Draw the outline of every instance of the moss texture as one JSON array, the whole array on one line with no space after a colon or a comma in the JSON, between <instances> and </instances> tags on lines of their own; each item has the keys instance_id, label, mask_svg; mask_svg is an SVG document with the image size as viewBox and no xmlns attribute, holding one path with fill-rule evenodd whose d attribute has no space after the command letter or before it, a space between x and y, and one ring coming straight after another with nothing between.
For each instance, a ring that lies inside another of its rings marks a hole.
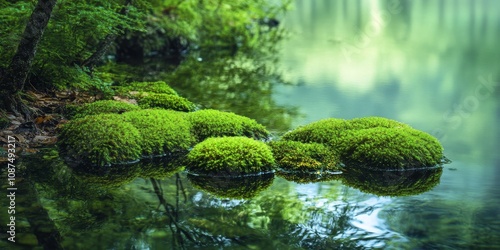
<instances>
[{"instance_id":1,"label":"moss texture","mask_svg":"<svg viewBox=\"0 0 500 250\"><path fill-rule=\"evenodd\" d=\"M139 132L141 136L141 140L139 142L143 155L147 156L152 155L161 155L181 151L186 151L191 147L194 142L194 138L190 133L190 124L184 117L183 113L170 110L149 109L126 112L122 114L124 120L131 123Z\"/></svg>"},{"instance_id":2,"label":"moss texture","mask_svg":"<svg viewBox=\"0 0 500 250\"><path fill-rule=\"evenodd\" d=\"M176 91L169 86L168 84L163 81L158 81L156 82L133 82L126 86L121 86L117 87L116 92L119 94L131 97L132 96L134 96L130 93L139 92L148 92L161 94L178 95Z\"/></svg>"},{"instance_id":3,"label":"moss texture","mask_svg":"<svg viewBox=\"0 0 500 250\"><path fill-rule=\"evenodd\" d=\"M111 100L102 100L91 103L83 104L85 105L75 107L73 106L68 107L71 111L72 119L80 118L89 115L94 115L104 113L115 113L120 114L127 111L139 110L141 108L136 105L124 102L117 101Z\"/></svg>"},{"instance_id":4,"label":"moss texture","mask_svg":"<svg viewBox=\"0 0 500 250\"><path fill-rule=\"evenodd\" d=\"M198 144L187 154L188 170L193 173L202 174L228 176L253 174L272 170L275 163L271 150L265 143L245 137L221 137L217 138L209 138Z\"/></svg>"},{"instance_id":5,"label":"moss texture","mask_svg":"<svg viewBox=\"0 0 500 250\"><path fill-rule=\"evenodd\" d=\"M345 133L342 138L339 149L341 161L348 166L356 166L369 168L392 169L405 169L436 166L441 163L443 149L438 140L427 133L410 128L389 128L378 127L368 129L352 130Z\"/></svg>"},{"instance_id":6,"label":"moss texture","mask_svg":"<svg viewBox=\"0 0 500 250\"><path fill-rule=\"evenodd\" d=\"M305 143L293 141L274 141L269 143L278 166L282 169L288 171L310 172L323 171L335 171L339 169L338 164L339 164L339 160L336 154L326 145L317 143Z\"/></svg>"},{"instance_id":7,"label":"moss texture","mask_svg":"<svg viewBox=\"0 0 500 250\"><path fill-rule=\"evenodd\" d=\"M266 189L273 183L274 177L274 173L260 175L233 178L229 177L216 177L200 176L188 175L188 178L194 187L198 188L207 192L220 198L245 199L249 199L255 197L257 194Z\"/></svg>"},{"instance_id":8,"label":"moss texture","mask_svg":"<svg viewBox=\"0 0 500 250\"><path fill-rule=\"evenodd\" d=\"M348 121L350 125L350 129L364 129L380 127L387 128L410 128L410 126L404 123L390 119L382 117L365 117L361 118L356 118L349 120Z\"/></svg>"},{"instance_id":9,"label":"moss texture","mask_svg":"<svg viewBox=\"0 0 500 250\"><path fill-rule=\"evenodd\" d=\"M194 104L185 98L176 95L146 92L142 92L135 96L140 107L145 109L150 108L158 108L167 109L186 112L194 111L196 107Z\"/></svg>"},{"instance_id":10,"label":"moss texture","mask_svg":"<svg viewBox=\"0 0 500 250\"><path fill-rule=\"evenodd\" d=\"M334 146L339 138L343 132L352 128L352 126L348 120L332 118L328 118L302 126L283 135L282 139L285 140L297 141L307 143L322 143Z\"/></svg>"},{"instance_id":11,"label":"moss texture","mask_svg":"<svg viewBox=\"0 0 500 250\"><path fill-rule=\"evenodd\" d=\"M192 133L194 134L198 141L202 141L210 137L235 136L244 136L256 139L266 139L269 135L269 133L264 126L252 119L229 112L225 112L209 109L192 112L187 114L187 118L190 122L192 126Z\"/></svg>"},{"instance_id":12,"label":"moss texture","mask_svg":"<svg viewBox=\"0 0 500 250\"><path fill-rule=\"evenodd\" d=\"M79 163L96 165L101 166L113 163L127 162L139 159L141 151L140 143L142 139L138 130L132 124L125 122L121 116L116 114L100 114L98 115L91 115L72 120L63 126L59 135L58 145L62 155L71 158Z\"/></svg>"},{"instance_id":13,"label":"moss texture","mask_svg":"<svg viewBox=\"0 0 500 250\"><path fill-rule=\"evenodd\" d=\"M401 196L416 195L430 190L439 184L443 169L442 167L417 170L395 171L375 171L367 169L350 169L343 174L342 175L342 181L345 185L356 188L364 192L374 194L380 196Z\"/></svg>"}]
</instances>

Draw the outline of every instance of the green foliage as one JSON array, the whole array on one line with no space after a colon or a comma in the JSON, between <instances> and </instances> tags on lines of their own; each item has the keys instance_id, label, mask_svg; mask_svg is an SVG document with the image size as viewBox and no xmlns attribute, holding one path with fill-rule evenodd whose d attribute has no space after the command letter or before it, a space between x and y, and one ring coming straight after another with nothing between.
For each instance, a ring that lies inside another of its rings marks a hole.
<instances>
[{"instance_id":1,"label":"green foliage","mask_svg":"<svg viewBox=\"0 0 500 250\"><path fill-rule=\"evenodd\" d=\"M254 197L262 191L270 187L274 179L274 174L262 174L262 175L239 177L224 177L202 176L188 175L188 178L194 187L201 189L220 198L245 199L249 199Z\"/></svg>"},{"instance_id":2,"label":"green foliage","mask_svg":"<svg viewBox=\"0 0 500 250\"><path fill-rule=\"evenodd\" d=\"M119 94L126 95L130 95L129 92L148 92L160 94L168 94L178 96L177 92L173 89L166 83L163 81L157 81L155 82L133 82L128 85L125 86L121 86L117 87L117 91Z\"/></svg>"},{"instance_id":3,"label":"green foliage","mask_svg":"<svg viewBox=\"0 0 500 250\"><path fill-rule=\"evenodd\" d=\"M185 98L176 95L168 94L159 94L147 92L142 92L134 97L137 97L138 104L140 107L145 109L150 108L156 108L169 109L179 111L187 112L194 111L196 107L194 104Z\"/></svg>"},{"instance_id":4,"label":"green foliage","mask_svg":"<svg viewBox=\"0 0 500 250\"><path fill-rule=\"evenodd\" d=\"M122 114L124 120L131 123L139 132L141 136L141 139L138 143L142 149L143 154L147 156L152 155L162 155L166 153L171 153L179 151L186 151L194 143L194 139L190 132L190 123L185 119L183 114L175 111L154 109L147 109L145 110L141 110L126 112Z\"/></svg>"},{"instance_id":5,"label":"green foliage","mask_svg":"<svg viewBox=\"0 0 500 250\"><path fill-rule=\"evenodd\" d=\"M198 141L202 141L210 137L233 136L244 136L257 139L264 139L268 137L269 133L263 125L257 123L255 120L229 112L225 112L210 109L202 110L185 114L192 125L192 132L196 137Z\"/></svg>"},{"instance_id":6,"label":"green foliage","mask_svg":"<svg viewBox=\"0 0 500 250\"><path fill-rule=\"evenodd\" d=\"M61 155L81 164L88 164L100 166L117 163L133 161L138 159L141 151L140 144L142 139L138 130L132 124L125 122L121 116L116 114L98 114L72 120L63 126L59 135L58 145L60 150Z\"/></svg>"},{"instance_id":7,"label":"green foliage","mask_svg":"<svg viewBox=\"0 0 500 250\"><path fill-rule=\"evenodd\" d=\"M443 149L438 140L427 133L410 128L390 128L376 127L374 128L355 130L351 130L344 134L341 143L339 143L339 149L341 161L350 167L359 167L389 169L402 169L426 167L430 167L440 164L443 157Z\"/></svg>"},{"instance_id":8,"label":"green foliage","mask_svg":"<svg viewBox=\"0 0 500 250\"><path fill-rule=\"evenodd\" d=\"M275 163L271 150L265 143L245 137L220 137L218 138L209 138L198 144L191 150L187 156L188 166L188 170L194 173L216 175L222 176L252 174L268 171L272 169Z\"/></svg>"},{"instance_id":9,"label":"green foliage","mask_svg":"<svg viewBox=\"0 0 500 250\"><path fill-rule=\"evenodd\" d=\"M305 143L293 141L274 141L269 143L276 161L279 167L286 171L309 172L314 172L319 171L321 172L329 170L338 170L337 166L339 162L338 156L328 147L322 144L314 143Z\"/></svg>"},{"instance_id":10,"label":"green foliage","mask_svg":"<svg viewBox=\"0 0 500 250\"><path fill-rule=\"evenodd\" d=\"M356 188L364 192L374 194L380 196L390 196L394 197L399 196L403 196L416 195L430 190L434 187L439 184L443 169L442 167L419 170L393 171L377 171L366 169L361 169L351 168L342 175L342 183L348 186Z\"/></svg>"},{"instance_id":11,"label":"green foliage","mask_svg":"<svg viewBox=\"0 0 500 250\"><path fill-rule=\"evenodd\" d=\"M72 119L79 118L89 115L92 115L104 113L115 113L120 114L127 111L139 110L141 108L136 105L124 102L117 101L111 100L99 100L101 101L96 101L92 103L88 103L81 106L71 107L70 105L69 110L70 114L74 112L74 116L71 117Z\"/></svg>"},{"instance_id":12,"label":"green foliage","mask_svg":"<svg viewBox=\"0 0 500 250\"><path fill-rule=\"evenodd\" d=\"M10 123L10 121L6 116L5 112L2 110L0 110L0 129L3 129L7 127Z\"/></svg>"}]
</instances>

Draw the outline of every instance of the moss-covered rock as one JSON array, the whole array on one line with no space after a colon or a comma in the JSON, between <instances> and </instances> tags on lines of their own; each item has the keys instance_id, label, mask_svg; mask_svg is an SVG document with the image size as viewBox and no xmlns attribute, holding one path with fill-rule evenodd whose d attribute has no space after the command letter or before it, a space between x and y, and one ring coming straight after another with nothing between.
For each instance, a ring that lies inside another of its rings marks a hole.
<instances>
[{"instance_id":1,"label":"moss-covered rock","mask_svg":"<svg viewBox=\"0 0 500 250\"><path fill-rule=\"evenodd\" d=\"M126 86L120 86L116 88L116 92L119 94L131 97L136 93L141 92L148 92L160 94L178 95L176 91L163 81L158 81L156 82L133 82Z\"/></svg>"},{"instance_id":2,"label":"moss-covered rock","mask_svg":"<svg viewBox=\"0 0 500 250\"><path fill-rule=\"evenodd\" d=\"M268 174L265 174L253 176L237 177L220 177L202 176L188 175L188 180L192 183L194 187L201 189L211 194L221 198L244 199L249 199L255 197L257 194L266 189L273 183L274 177L273 172Z\"/></svg>"},{"instance_id":3,"label":"moss-covered rock","mask_svg":"<svg viewBox=\"0 0 500 250\"><path fill-rule=\"evenodd\" d=\"M343 132L352 128L352 126L348 120L333 118L329 118L327 119L323 119L298 128L287 133L283 135L282 139L284 140L297 141L307 143L322 143L334 146L339 138Z\"/></svg>"},{"instance_id":4,"label":"moss-covered rock","mask_svg":"<svg viewBox=\"0 0 500 250\"><path fill-rule=\"evenodd\" d=\"M141 140L139 142L143 155L147 156L154 155L161 155L181 151L187 151L194 143L194 138L190 132L190 124L184 117L184 113L170 110L150 109L145 109L143 110L139 110L127 112L122 114L124 120L131 123L139 132L141 136Z\"/></svg>"},{"instance_id":5,"label":"moss-covered rock","mask_svg":"<svg viewBox=\"0 0 500 250\"><path fill-rule=\"evenodd\" d=\"M91 115L72 120L63 126L59 135L58 147L59 146L61 155L81 164L88 164L101 166L113 163L127 162L137 160L140 156L141 150L140 143L142 139L140 133L131 123L125 122L121 116L116 114L100 114L98 115Z\"/></svg>"},{"instance_id":6,"label":"moss-covered rock","mask_svg":"<svg viewBox=\"0 0 500 250\"><path fill-rule=\"evenodd\" d=\"M187 154L188 169L191 173L224 176L231 176L238 175L253 174L272 170L275 163L271 150L264 142L258 141L245 137L220 137L216 138L209 138L198 144Z\"/></svg>"},{"instance_id":7,"label":"moss-covered rock","mask_svg":"<svg viewBox=\"0 0 500 250\"><path fill-rule=\"evenodd\" d=\"M142 92L134 96L137 100L139 106L144 109L151 108L156 108L169 109L179 111L187 112L194 111L196 107L194 104L185 98L176 95L146 92Z\"/></svg>"},{"instance_id":8,"label":"moss-covered rock","mask_svg":"<svg viewBox=\"0 0 500 250\"><path fill-rule=\"evenodd\" d=\"M127 111L139 110L140 108L139 106L129 103L112 100L102 100L91 103L88 103L81 106L68 106L68 110L70 110L70 115L72 119L79 118L89 115L92 115L104 113L115 113L120 114Z\"/></svg>"},{"instance_id":9,"label":"moss-covered rock","mask_svg":"<svg viewBox=\"0 0 500 250\"><path fill-rule=\"evenodd\" d=\"M359 189L363 192L374 194L380 196L403 196L414 195L429 191L437 185L439 184L443 169L442 167L435 168L401 171L377 171L366 169L358 169L354 168L349 170L342 174L342 183L348 186Z\"/></svg>"},{"instance_id":10,"label":"moss-covered rock","mask_svg":"<svg viewBox=\"0 0 500 250\"><path fill-rule=\"evenodd\" d=\"M269 135L269 133L264 126L252 119L229 112L218 111L218 110L207 109L205 110L200 110L193 112L187 114L187 118L190 122L192 126L192 133L194 134L198 141L202 141L207 138L211 137L234 136L244 136L256 139L266 139Z\"/></svg>"},{"instance_id":11,"label":"moss-covered rock","mask_svg":"<svg viewBox=\"0 0 500 250\"><path fill-rule=\"evenodd\" d=\"M338 144L341 160L345 164L349 167L360 167L386 169L408 169L434 166L440 164L443 157L443 149L438 140L427 133L410 128L389 128L378 127L374 128L347 131L342 137L342 142Z\"/></svg>"},{"instance_id":12,"label":"moss-covered rock","mask_svg":"<svg viewBox=\"0 0 500 250\"><path fill-rule=\"evenodd\" d=\"M364 117L360 118L356 118L349 120L348 121L350 125L350 129L364 129L380 127L387 128L410 128L410 126L404 123L390 119L382 117Z\"/></svg>"},{"instance_id":13,"label":"moss-covered rock","mask_svg":"<svg viewBox=\"0 0 500 250\"><path fill-rule=\"evenodd\" d=\"M308 172L325 171L334 171L338 170L339 158L333 150L324 144L314 143L305 143L294 141L283 141L274 141L269 143L278 166L282 169L288 171Z\"/></svg>"}]
</instances>

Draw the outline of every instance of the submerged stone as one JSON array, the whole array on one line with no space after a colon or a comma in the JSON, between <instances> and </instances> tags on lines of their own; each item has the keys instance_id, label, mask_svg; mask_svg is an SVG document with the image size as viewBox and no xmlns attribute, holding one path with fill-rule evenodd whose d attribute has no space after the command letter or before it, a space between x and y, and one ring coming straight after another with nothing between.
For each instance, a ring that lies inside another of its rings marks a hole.
<instances>
[{"instance_id":1,"label":"submerged stone","mask_svg":"<svg viewBox=\"0 0 500 250\"><path fill-rule=\"evenodd\" d=\"M266 139L269 135L269 133L264 126L256 122L255 120L229 112L225 112L211 109L206 109L204 110L200 110L186 114L187 119L189 120L192 126L192 132L196 137L198 141L202 141L210 137L235 136L244 136L256 139Z\"/></svg>"},{"instance_id":2,"label":"submerged stone","mask_svg":"<svg viewBox=\"0 0 500 250\"><path fill-rule=\"evenodd\" d=\"M198 174L226 176L234 176L250 174L255 174L263 172L271 171L275 163L271 149L265 143L245 137L220 137L216 138L209 138L198 144L187 154L188 170L193 173Z\"/></svg>"},{"instance_id":3,"label":"submerged stone","mask_svg":"<svg viewBox=\"0 0 500 250\"><path fill-rule=\"evenodd\" d=\"M116 114L100 114L98 115L91 115L72 120L63 126L59 135L58 145L60 150L61 155L81 164L86 164L102 166L114 163L128 162L136 160L140 157L141 150L140 143L142 139L140 133L131 123L124 121L120 115Z\"/></svg>"}]
</instances>

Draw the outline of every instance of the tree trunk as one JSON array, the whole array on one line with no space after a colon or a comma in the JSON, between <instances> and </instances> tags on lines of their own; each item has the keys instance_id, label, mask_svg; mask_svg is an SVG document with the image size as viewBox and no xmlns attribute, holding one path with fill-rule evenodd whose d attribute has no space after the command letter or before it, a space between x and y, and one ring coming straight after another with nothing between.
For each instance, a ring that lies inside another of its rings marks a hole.
<instances>
[{"instance_id":1,"label":"tree trunk","mask_svg":"<svg viewBox=\"0 0 500 250\"><path fill-rule=\"evenodd\" d=\"M17 113L20 108L23 112L27 111L21 107L22 103L19 93L23 88L36 54L37 46L43 35L45 29L51 16L52 10L58 0L38 0L37 4L30 17L20 41L16 52L13 57L11 62L7 68L2 74L2 78L0 81L0 97L3 101L3 107L7 110Z\"/></svg>"}]
</instances>

